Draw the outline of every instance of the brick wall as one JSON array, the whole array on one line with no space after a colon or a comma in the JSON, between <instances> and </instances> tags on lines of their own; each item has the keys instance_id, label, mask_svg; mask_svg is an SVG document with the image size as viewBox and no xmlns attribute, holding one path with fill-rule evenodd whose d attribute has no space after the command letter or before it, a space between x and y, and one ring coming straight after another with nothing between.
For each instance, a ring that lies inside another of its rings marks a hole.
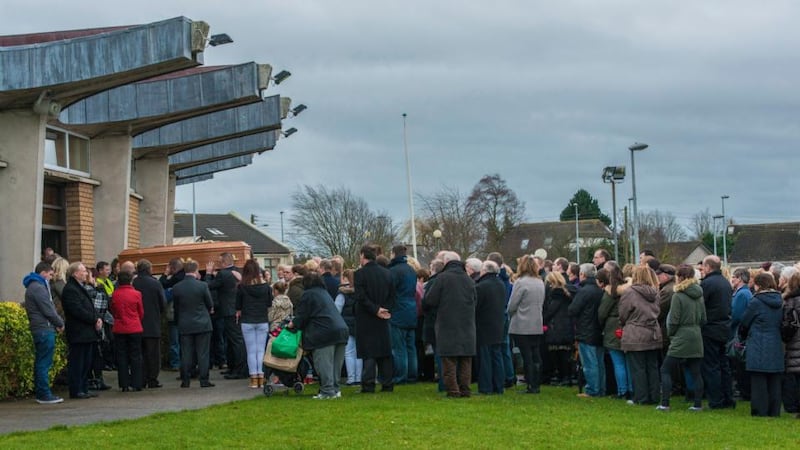
<instances>
[{"instance_id":1,"label":"brick wall","mask_svg":"<svg viewBox=\"0 0 800 450\"><path fill-rule=\"evenodd\" d=\"M88 267L95 265L94 224L93 195L93 185L79 182L66 184L65 192L66 214L66 228L68 259L72 262L81 261Z\"/></svg>"},{"instance_id":2,"label":"brick wall","mask_svg":"<svg viewBox=\"0 0 800 450\"><path fill-rule=\"evenodd\" d=\"M139 213L140 199L134 196L130 196L129 207L128 235L127 242L127 248L140 248L140 232Z\"/></svg>"}]
</instances>

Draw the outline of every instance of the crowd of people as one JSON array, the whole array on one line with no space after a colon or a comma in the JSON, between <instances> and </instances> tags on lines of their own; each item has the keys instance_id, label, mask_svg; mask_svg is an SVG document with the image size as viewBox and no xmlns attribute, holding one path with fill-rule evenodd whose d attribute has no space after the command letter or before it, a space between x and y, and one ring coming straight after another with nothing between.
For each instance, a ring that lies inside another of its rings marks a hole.
<instances>
[{"instance_id":1,"label":"crowd of people","mask_svg":"<svg viewBox=\"0 0 800 450\"><path fill-rule=\"evenodd\" d=\"M778 416L781 410L800 414L800 269L769 263L758 269L737 268L731 274L714 255L693 266L661 264L649 251L642 252L639 264L620 267L603 248L594 253L592 263L577 264L560 257L553 262L528 254L517 259L514 272L495 251L482 260L443 250L424 268L399 244L386 257L378 246L365 245L360 251L359 268L343 270L344 260L336 256L278 268L276 281L252 259L236 268L232 254L224 253L201 274L198 262L173 259L160 279L153 276L150 261L98 263L93 273L82 264L49 254L24 280L25 302L36 351L34 372L36 400L45 404L64 401L51 392L48 371L52 363L55 333L64 332L68 346L68 386L71 399L87 399L108 387L101 372L115 367L121 392L160 388L162 326L165 322L169 344L168 367L180 371L181 388L188 388L195 377L202 388L213 387L208 371L217 365L227 379L249 379L249 388L262 388L270 377L262 363L268 340L283 326L302 331L302 349L311 355L313 373L320 383L316 399L340 398L342 378L365 394L394 391L396 385L426 380L436 381L440 391L453 398L471 397L473 380L480 395L500 394L519 383L527 394L540 394L542 384L579 387L579 398L613 396L633 405L655 405L659 411L670 411L672 394L684 394L692 411L702 411L704 399L710 409L735 408L737 398L749 401L754 416Z\"/></svg>"}]
</instances>

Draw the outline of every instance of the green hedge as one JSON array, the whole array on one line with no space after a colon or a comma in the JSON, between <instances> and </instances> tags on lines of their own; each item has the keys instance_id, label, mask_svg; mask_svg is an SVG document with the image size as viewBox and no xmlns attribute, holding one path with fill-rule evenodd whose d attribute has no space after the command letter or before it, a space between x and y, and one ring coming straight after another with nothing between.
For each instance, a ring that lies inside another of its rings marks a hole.
<instances>
[{"instance_id":1,"label":"green hedge","mask_svg":"<svg viewBox=\"0 0 800 450\"><path fill-rule=\"evenodd\" d=\"M4 399L10 397L23 397L32 393L34 388L33 375L34 353L34 347L26 312L22 306L15 302L0 302L0 398ZM66 366L66 345L62 335L58 334L56 341L56 348L53 365L50 371L50 381Z\"/></svg>"}]
</instances>

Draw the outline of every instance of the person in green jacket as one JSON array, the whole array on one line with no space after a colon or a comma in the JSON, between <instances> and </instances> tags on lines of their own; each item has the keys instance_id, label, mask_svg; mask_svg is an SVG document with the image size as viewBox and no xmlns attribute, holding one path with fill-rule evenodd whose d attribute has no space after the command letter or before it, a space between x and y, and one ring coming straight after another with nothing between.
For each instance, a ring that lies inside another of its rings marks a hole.
<instances>
[{"instance_id":1,"label":"person in green jacket","mask_svg":"<svg viewBox=\"0 0 800 450\"><path fill-rule=\"evenodd\" d=\"M688 368L694 381L694 404L688 410L693 411L702 411L703 382L701 374L701 366L703 355L703 341L701 333L701 327L706 321L706 313L703 298L703 291L694 275L694 268L688 265L681 265L678 269L676 275L678 281L674 288L670 311L666 320L666 324L670 342L666 356L661 367L661 403L656 409L662 411L669 411L672 386L671 375L678 364L684 363Z\"/></svg>"}]
</instances>

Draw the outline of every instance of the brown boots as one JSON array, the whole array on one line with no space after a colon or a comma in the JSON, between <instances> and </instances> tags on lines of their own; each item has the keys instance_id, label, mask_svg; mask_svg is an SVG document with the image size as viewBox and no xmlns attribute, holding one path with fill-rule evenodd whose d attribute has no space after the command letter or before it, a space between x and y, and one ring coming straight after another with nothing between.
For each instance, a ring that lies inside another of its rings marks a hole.
<instances>
[{"instance_id":1,"label":"brown boots","mask_svg":"<svg viewBox=\"0 0 800 450\"><path fill-rule=\"evenodd\" d=\"M265 376L263 375L258 375L256 376L250 376L250 382L249 387L252 388L262 388L265 384Z\"/></svg>"}]
</instances>

